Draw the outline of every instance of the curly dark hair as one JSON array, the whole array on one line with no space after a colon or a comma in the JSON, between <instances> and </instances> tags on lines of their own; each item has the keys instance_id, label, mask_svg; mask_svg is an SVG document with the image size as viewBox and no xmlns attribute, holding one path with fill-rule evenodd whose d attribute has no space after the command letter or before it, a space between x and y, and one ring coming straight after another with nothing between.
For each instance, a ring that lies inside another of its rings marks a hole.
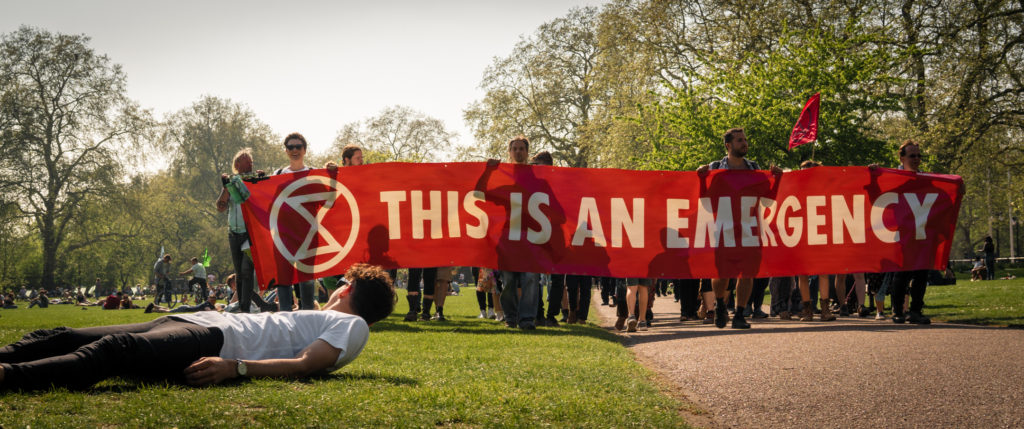
<instances>
[{"instance_id":1,"label":"curly dark hair","mask_svg":"<svg viewBox=\"0 0 1024 429\"><path fill-rule=\"evenodd\" d=\"M369 324L384 319L393 312L397 300L397 296L391 279L388 273L381 267L367 264L355 264L349 268L345 275L352 288L351 295L351 301L356 314L361 317Z\"/></svg>"}]
</instances>

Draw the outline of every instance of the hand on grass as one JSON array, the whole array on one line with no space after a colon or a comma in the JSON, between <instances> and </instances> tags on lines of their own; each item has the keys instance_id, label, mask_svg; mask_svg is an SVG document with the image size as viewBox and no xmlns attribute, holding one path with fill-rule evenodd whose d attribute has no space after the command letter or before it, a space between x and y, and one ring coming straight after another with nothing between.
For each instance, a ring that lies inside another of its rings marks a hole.
<instances>
[{"instance_id":1,"label":"hand on grass","mask_svg":"<svg viewBox=\"0 0 1024 429\"><path fill-rule=\"evenodd\" d=\"M228 360L218 357L204 357L190 364L184 371L187 383L194 386L203 386L220 383L237 375L237 363L233 360Z\"/></svg>"}]
</instances>

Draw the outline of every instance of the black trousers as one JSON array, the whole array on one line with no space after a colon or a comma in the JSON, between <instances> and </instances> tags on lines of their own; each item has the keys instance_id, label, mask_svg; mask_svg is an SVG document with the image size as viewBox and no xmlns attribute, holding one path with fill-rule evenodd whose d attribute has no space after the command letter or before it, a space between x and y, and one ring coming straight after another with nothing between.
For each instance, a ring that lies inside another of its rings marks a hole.
<instances>
[{"instance_id":1,"label":"black trousers","mask_svg":"<svg viewBox=\"0 0 1024 429\"><path fill-rule=\"evenodd\" d=\"M433 268L408 268L409 281L407 288L407 292L420 292L420 280L423 279L423 289L422 294L434 296L434 292L437 275L437 267Z\"/></svg>"},{"instance_id":2,"label":"black trousers","mask_svg":"<svg viewBox=\"0 0 1024 429\"><path fill-rule=\"evenodd\" d=\"M248 239L248 233L237 233L229 231L229 247L236 276L236 291L238 294L238 299L239 307L243 313L248 313L252 301L254 285L254 266L251 258L244 253L241 248Z\"/></svg>"},{"instance_id":3,"label":"black trousers","mask_svg":"<svg viewBox=\"0 0 1024 429\"><path fill-rule=\"evenodd\" d=\"M697 317L697 312L699 305L699 292L701 285L701 279L675 279L673 282L675 295L680 304L681 315L694 319Z\"/></svg>"},{"instance_id":4,"label":"black trousers","mask_svg":"<svg viewBox=\"0 0 1024 429\"><path fill-rule=\"evenodd\" d=\"M49 388L55 386L77 389L86 388L106 378L123 375L147 378L168 379L183 381L183 370L194 361L206 356L218 356L223 345L223 335L220 329L203 327L169 317L161 317L150 322L75 329L64 327L48 330L38 330L26 335L19 341L0 349L0 361L4 371L3 388L32 390Z\"/></svg>"},{"instance_id":5,"label":"black trousers","mask_svg":"<svg viewBox=\"0 0 1024 429\"><path fill-rule=\"evenodd\" d=\"M553 318L557 317L561 310L563 295L565 291L567 279L568 276L563 274L550 274L550 287L548 295L548 307L546 315L547 318ZM539 312L544 309L540 305L538 308L538 314L543 314ZM571 292L570 290L570 295L569 302L572 303Z\"/></svg>"},{"instance_id":6,"label":"black trousers","mask_svg":"<svg viewBox=\"0 0 1024 429\"><path fill-rule=\"evenodd\" d=\"M201 296L204 301L208 296L208 290L207 279L203 278L193 277L188 281L188 285L191 290L192 285L199 284L201 287Z\"/></svg>"},{"instance_id":7,"label":"black trousers","mask_svg":"<svg viewBox=\"0 0 1024 429\"><path fill-rule=\"evenodd\" d=\"M891 296L892 308L893 314L903 314L904 301L908 290L911 298L909 308L910 312L920 313L923 309L924 302L923 301L927 285L928 270L916 270L912 271L904 271L895 273Z\"/></svg>"},{"instance_id":8,"label":"black trousers","mask_svg":"<svg viewBox=\"0 0 1024 429\"><path fill-rule=\"evenodd\" d=\"M568 293L568 305L570 310L575 312L578 319L584 321L588 319L592 291L591 282L591 276L565 275L565 282Z\"/></svg>"}]
</instances>

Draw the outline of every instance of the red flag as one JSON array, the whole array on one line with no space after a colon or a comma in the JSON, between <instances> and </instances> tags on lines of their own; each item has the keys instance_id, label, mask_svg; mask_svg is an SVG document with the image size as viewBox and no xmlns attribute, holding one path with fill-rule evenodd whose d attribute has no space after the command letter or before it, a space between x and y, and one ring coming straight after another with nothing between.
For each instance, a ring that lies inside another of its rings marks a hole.
<instances>
[{"instance_id":1,"label":"red flag","mask_svg":"<svg viewBox=\"0 0 1024 429\"><path fill-rule=\"evenodd\" d=\"M804 144L813 142L817 137L819 110L820 93L816 93L806 103L797 122L794 126L791 135L789 143L789 151L795 147Z\"/></svg>"}]
</instances>

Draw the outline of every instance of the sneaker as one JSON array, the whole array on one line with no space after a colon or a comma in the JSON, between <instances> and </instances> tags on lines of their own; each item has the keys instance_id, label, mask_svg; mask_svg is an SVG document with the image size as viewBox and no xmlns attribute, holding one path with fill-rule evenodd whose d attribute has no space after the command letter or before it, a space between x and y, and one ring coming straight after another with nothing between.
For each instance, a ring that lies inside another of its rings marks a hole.
<instances>
[{"instance_id":1,"label":"sneaker","mask_svg":"<svg viewBox=\"0 0 1024 429\"><path fill-rule=\"evenodd\" d=\"M482 319L487 318L486 312L485 310L481 310L479 315L478 318L478 319Z\"/></svg>"},{"instance_id":2,"label":"sneaker","mask_svg":"<svg viewBox=\"0 0 1024 429\"><path fill-rule=\"evenodd\" d=\"M149 303L151 304L148 304L144 311L144 313L152 313L153 309L155 306L155 304L153 303ZM85 309L85 307L82 308Z\"/></svg>"},{"instance_id":3,"label":"sneaker","mask_svg":"<svg viewBox=\"0 0 1024 429\"><path fill-rule=\"evenodd\" d=\"M892 318L892 321L897 324L901 324L905 323L906 319L905 315L899 314L894 314Z\"/></svg>"},{"instance_id":4,"label":"sneaker","mask_svg":"<svg viewBox=\"0 0 1024 429\"><path fill-rule=\"evenodd\" d=\"M547 317L545 320L546 326L551 327L559 327L560 325L558 321L553 317Z\"/></svg>"},{"instance_id":5,"label":"sneaker","mask_svg":"<svg viewBox=\"0 0 1024 429\"><path fill-rule=\"evenodd\" d=\"M732 322L732 329L750 329L751 325L744 319L743 312L737 311L734 315Z\"/></svg>"},{"instance_id":6,"label":"sneaker","mask_svg":"<svg viewBox=\"0 0 1024 429\"><path fill-rule=\"evenodd\" d=\"M519 324L519 328L523 330L535 330L536 328L535 322L530 320L526 320L528 321L524 321Z\"/></svg>"},{"instance_id":7,"label":"sneaker","mask_svg":"<svg viewBox=\"0 0 1024 429\"><path fill-rule=\"evenodd\" d=\"M769 316L768 314L764 312L760 309L756 309L753 313L753 318L768 318Z\"/></svg>"},{"instance_id":8,"label":"sneaker","mask_svg":"<svg viewBox=\"0 0 1024 429\"><path fill-rule=\"evenodd\" d=\"M786 311L781 311L778 316L780 320L792 320L792 316L790 312Z\"/></svg>"},{"instance_id":9,"label":"sneaker","mask_svg":"<svg viewBox=\"0 0 1024 429\"><path fill-rule=\"evenodd\" d=\"M727 311L722 311L721 309L717 309L714 311L715 315L715 324L717 328L725 328L728 323L729 319L729 315Z\"/></svg>"},{"instance_id":10,"label":"sneaker","mask_svg":"<svg viewBox=\"0 0 1024 429\"><path fill-rule=\"evenodd\" d=\"M625 327L626 319L625 317L617 317L616 321L614 326L617 331L621 331L626 328Z\"/></svg>"},{"instance_id":11,"label":"sneaker","mask_svg":"<svg viewBox=\"0 0 1024 429\"><path fill-rule=\"evenodd\" d=\"M858 317L864 318L870 315L870 309L864 306L860 306L858 313Z\"/></svg>"},{"instance_id":12,"label":"sneaker","mask_svg":"<svg viewBox=\"0 0 1024 429\"><path fill-rule=\"evenodd\" d=\"M649 327L649 322L647 321L640 321L638 324L637 330L642 331L648 331Z\"/></svg>"},{"instance_id":13,"label":"sneaker","mask_svg":"<svg viewBox=\"0 0 1024 429\"><path fill-rule=\"evenodd\" d=\"M884 312L877 312L875 318L873 319L878 320L885 320L886 318Z\"/></svg>"},{"instance_id":14,"label":"sneaker","mask_svg":"<svg viewBox=\"0 0 1024 429\"><path fill-rule=\"evenodd\" d=\"M487 309L486 318L491 319L495 319L496 317L496 315L492 307Z\"/></svg>"},{"instance_id":15,"label":"sneaker","mask_svg":"<svg viewBox=\"0 0 1024 429\"><path fill-rule=\"evenodd\" d=\"M715 323L716 318L715 317L715 311L714 310L706 312L704 317L702 320L702 324L711 324Z\"/></svg>"},{"instance_id":16,"label":"sneaker","mask_svg":"<svg viewBox=\"0 0 1024 429\"><path fill-rule=\"evenodd\" d=\"M845 305L840 306L840 311L839 316L842 317L849 317L851 314L848 307Z\"/></svg>"},{"instance_id":17,"label":"sneaker","mask_svg":"<svg viewBox=\"0 0 1024 429\"><path fill-rule=\"evenodd\" d=\"M930 324L930 318L929 318L918 312L910 312L909 316L906 321L912 324L919 324L926 325Z\"/></svg>"},{"instance_id":18,"label":"sneaker","mask_svg":"<svg viewBox=\"0 0 1024 429\"><path fill-rule=\"evenodd\" d=\"M636 317L634 316L630 316L627 321L627 332L635 332L637 331L638 321Z\"/></svg>"},{"instance_id":19,"label":"sneaker","mask_svg":"<svg viewBox=\"0 0 1024 429\"><path fill-rule=\"evenodd\" d=\"M495 320L499 322L503 322L505 321L505 317L504 313L497 313L495 317Z\"/></svg>"},{"instance_id":20,"label":"sneaker","mask_svg":"<svg viewBox=\"0 0 1024 429\"><path fill-rule=\"evenodd\" d=\"M438 313L433 316L432 316L430 320L435 321L447 321L447 320L443 314Z\"/></svg>"},{"instance_id":21,"label":"sneaker","mask_svg":"<svg viewBox=\"0 0 1024 429\"><path fill-rule=\"evenodd\" d=\"M431 315L428 313L420 313L419 318L421 320L426 321L431 320Z\"/></svg>"}]
</instances>

